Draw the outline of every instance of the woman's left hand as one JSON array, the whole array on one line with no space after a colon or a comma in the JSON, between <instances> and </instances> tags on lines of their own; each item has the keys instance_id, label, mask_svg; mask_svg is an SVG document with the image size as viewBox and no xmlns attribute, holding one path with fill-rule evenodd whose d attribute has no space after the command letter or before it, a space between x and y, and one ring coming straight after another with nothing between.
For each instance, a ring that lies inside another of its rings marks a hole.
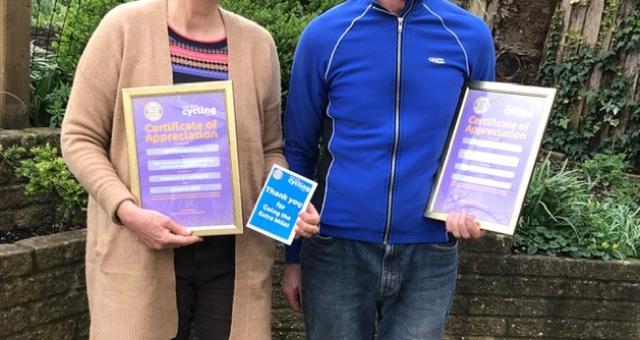
<instances>
[{"instance_id":1,"label":"woman's left hand","mask_svg":"<svg viewBox=\"0 0 640 340\"><path fill-rule=\"evenodd\" d=\"M300 213L298 220L297 220L295 228L296 234L295 238L298 239L301 237L309 238L318 233L319 229L320 216L313 204L309 203L306 211Z\"/></svg>"}]
</instances>

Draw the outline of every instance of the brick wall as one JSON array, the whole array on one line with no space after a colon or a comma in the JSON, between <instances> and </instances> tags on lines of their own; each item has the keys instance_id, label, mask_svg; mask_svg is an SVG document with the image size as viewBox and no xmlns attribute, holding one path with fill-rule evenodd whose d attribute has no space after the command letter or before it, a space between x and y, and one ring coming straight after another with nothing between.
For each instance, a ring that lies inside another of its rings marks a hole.
<instances>
[{"instance_id":1,"label":"brick wall","mask_svg":"<svg viewBox=\"0 0 640 340\"><path fill-rule=\"evenodd\" d=\"M614 339L627 340L640 339L640 261L613 261L609 262L511 254L511 243L509 238L490 235L482 241L461 244L459 275L454 304L447 328L447 339L485 340L496 339ZM274 272L274 339L289 340L304 339L304 326L301 316L289 312L280 293L281 271L281 261Z\"/></svg>"},{"instance_id":2,"label":"brick wall","mask_svg":"<svg viewBox=\"0 0 640 340\"><path fill-rule=\"evenodd\" d=\"M10 244L0 245L0 339L66 339L73 340L86 338L88 326L88 310L84 279L84 259L85 229L33 238Z\"/></svg>"},{"instance_id":3,"label":"brick wall","mask_svg":"<svg viewBox=\"0 0 640 340\"><path fill-rule=\"evenodd\" d=\"M463 245L460 258L460 274L455 302L447 331L447 339L469 339L473 340L538 338L543 339L640 339L640 261L608 262L520 255L512 255L507 252L509 241L505 238L491 237L480 243ZM85 230L80 230L29 239L12 244L0 245L0 339L86 339L88 324L83 265ZM304 327L301 316L289 312L280 292L282 263L278 263L274 275L274 309L273 332L275 340L304 339Z\"/></svg>"}]
</instances>

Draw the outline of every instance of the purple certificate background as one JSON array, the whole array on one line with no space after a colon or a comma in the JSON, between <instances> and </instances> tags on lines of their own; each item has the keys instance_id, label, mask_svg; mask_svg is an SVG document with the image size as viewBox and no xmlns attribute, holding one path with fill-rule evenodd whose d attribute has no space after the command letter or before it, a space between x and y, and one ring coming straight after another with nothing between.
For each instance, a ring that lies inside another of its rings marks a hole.
<instances>
[{"instance_id":1,"label":"purple certificate background","mask_svg":"<svg viewBox=\"0 0 640 340\"><path fill-rule=\"evenodd\" d=\"M508 226L510 222L517 200L519 188L522 181L529 181L524 176L530 154L535 151L536 136L540 129L544 127L544 116L545 98L496 93L478 90L470 90L460 118L460 124L453 138L449 159L445 166L440 188L433 205L433 211L444 213L459 211L465 211L472 214L479 220L501 225ZM518 124L530 124L525 132L526 138L519 140L504 137L476 136L466 131L471 117L487 119L493 118ZM508 105L511 113L528 111L533 114L529 119L515 114L508 115L504 112ZM461 152L471 156L460 158ZM518 158L517 165L514 164L514 158ZM482 106L486 112L482 113Z\"/></svg>"},{"instance_id":2,"label":"purple certificate background","mask_svg":"<svg viewBox=\"0 0 640 340\"><path fill-rule=\"evenodd\" d=\"M229 140L227 132L227 119L224 91L149 97L137 97L133 99L133 106L141 201L142 207L159 211L169 216L179 223L187 227L197 227L227 225L234 225L234 219L231 165L229 159ZM148 124L158 125L173 122L183 123L200 122L204 125L214 120L218 121L214 129L204 129L204 131L214 131L218 134L216 139L199 139L191 141L169 142L153 144L145 141L147 134L144 127ZM144 113L145 107L150 101L162 105L163 115L158 121L152 121L146 118ZM214 108L218 111L215 115L196 114L189 116L183 114L183 106ZM158 163L173 159L173 166L166 166L158 168ZM184 170L191 161L192 167Z\"/></svg>"}]
</instances>

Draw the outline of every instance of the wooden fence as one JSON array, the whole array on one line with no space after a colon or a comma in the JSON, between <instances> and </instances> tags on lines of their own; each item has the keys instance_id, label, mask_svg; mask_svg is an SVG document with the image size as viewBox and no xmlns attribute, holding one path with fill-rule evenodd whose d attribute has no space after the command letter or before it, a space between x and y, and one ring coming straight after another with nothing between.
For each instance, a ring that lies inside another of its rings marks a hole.
<instances>
[{"instance_id":1,"label":"wooden fence","mask_svg":"<svg viewBox=\"0 0 640 340\"><path fill-rule=\"evenodd\" d=\"M590 46L605 51L612 50L612 39L613 31L626 28L620 24L623 17L633 11L640 11L640 0L596 0L586 1L564 0L559 9L565 34L559 48L556 58L559 63L572 53L577 53L571 49L567 39L578 37ZM633 77L629 91L628 97L640 101L640 42L634 49L625 53L621 60L624 74ZM621 112L618 125L614 128L606 124L600 135L601 139L614 136L621 136L626 131L638 128L630 119L631 111ZM598 89L605 85L608 80L600 69L594 69L584 87L589 90ZM580 103L570 111L570 126L577 129L581 127L584 111L584 104Z\"/></svg>"},{"instance_id":2,"label":"wooden fence","mask_svg":"<svg viewBox=\"0 0 640 340\"><path fill-rule=\"evenodd\" d=\"M30 37L31 0L0 0L0 128L19 128L26 127L28 123L29 85Z\"/></svg>"},{"instance_id":3,"label":"wooden fence","mask_svg":"<svg viewBox=\"0 0 640 340\"><path fill-rule=\"evenodd\" d=\"M560 39L557 43L557 50L551 51L551 56L559 65L571 57L576 56L582 46L587 46L603 52L612 50L614 32L626 29L622 23L623 18L635 11L640 11L640 0L544 0L530 1L494 0L468 0L469 10L484 18L494 33L498 55L498 80L520 83L537 84L538 69L552 44L550 41L554 36ZM594 67L580 86L579 96L563 113L568 121L568 128L576 131L584 128L588 108L584 95L591 90L607 88L611 84L612 77L605 74L598 67ZM637 122L640 121L640 110L628 109L619 112L612 124L605 124L590 141L590 149L594 150L606 140L612 137L620 137L640 127ZM622 75L632 77L626 98L637 103L640 99L640 43L636 43L634 48L623 53L617 66L622 66ZM547 25L546 30L541 29L540 23ZM540 32L544 35L541 41Z\"/></svg>"}]
</instances>

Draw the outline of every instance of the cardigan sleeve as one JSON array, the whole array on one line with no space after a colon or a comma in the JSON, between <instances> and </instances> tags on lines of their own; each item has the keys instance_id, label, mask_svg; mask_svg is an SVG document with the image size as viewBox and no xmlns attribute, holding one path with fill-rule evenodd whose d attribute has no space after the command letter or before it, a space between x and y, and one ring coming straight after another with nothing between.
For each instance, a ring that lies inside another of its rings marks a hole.
<instances>
[{"instance_id":1,"label":"cardigan sleeve","mask_svg":"<svg viewBox=\"0 0 640 340\"><path fill-rule=\"evenodd\" d=\"M273 40L269 38L270 44L269 70L270 74L268 87L263 107L264 109L262 123L262 138L264 157L265 162L264 167L266 176L274 163L287 168L287 164L283 152L281 106L281 82L280 65L275 44Z\"/></svg>"},{"instance_id":2,"label":"cardigan sleeve","mask_svg":"<svg viewBox=\"0 0 640 340\"><path fill-rule=\"evenodd\" d=\"M125 200L135 200L129 190L118 175L109 157L109 150L118 84L119 70L122 57L122 35L115 15L107 15L93 34L84 51L77 68L65 116L62 124L61 139L61 148L64 159L71 171L87 191L112 218L115 223L120 223L116 215L117 207Z\"/></svg>"}]
</instances>

